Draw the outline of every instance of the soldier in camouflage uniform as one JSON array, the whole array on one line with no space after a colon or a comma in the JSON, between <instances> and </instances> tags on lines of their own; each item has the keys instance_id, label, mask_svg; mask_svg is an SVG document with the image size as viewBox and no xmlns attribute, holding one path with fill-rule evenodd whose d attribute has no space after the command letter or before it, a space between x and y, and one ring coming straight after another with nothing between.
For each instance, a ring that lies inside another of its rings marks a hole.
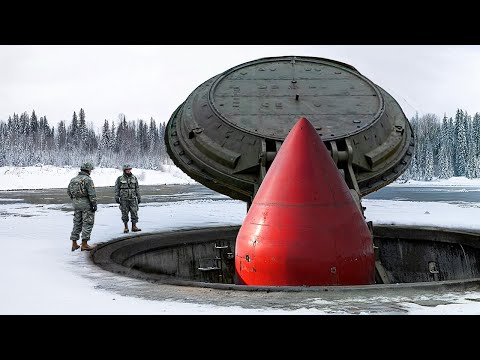
<instances>
[{"instance_id":1,"label":"soldier in camouflage uniform","mask_svg":"<svg viewBox=\"0 0 480 360\"><path fill-rule=\"evenodd\" d=\"M141 231L142 230L135 225L138 221L138 206L141 202L138 180L131 172L132 167L129 165L123 165L123 174L117 178L115 185L115 199L118 204L122 214L122 220L124 224L124 234L129 232L128 224L129 218L129 213L130 211L133 232Z\"/></svg>"},{"instance_id":2,"label":"soldier in camouflage uniform","mask_svg":"<svg viewBox=\"0 0 480 360\"><path fill-rule=\"evenodd\" d=\"M81 251L91 251L94 247L89 246L87 242L90 240L90 236L93 228L95 211L97 210L97 200L96 193L93 181L90 177L90 173L94 168L92 164L87 162L81 165L79 174L70 181L67 190L68 196L72 199L74 210L73 229L71 233L70 239L72 242L72 251L74 251L81 247ZM76 243L79 239L81 231L82 241L81 246Z\"/></svg>"}]
</instances>

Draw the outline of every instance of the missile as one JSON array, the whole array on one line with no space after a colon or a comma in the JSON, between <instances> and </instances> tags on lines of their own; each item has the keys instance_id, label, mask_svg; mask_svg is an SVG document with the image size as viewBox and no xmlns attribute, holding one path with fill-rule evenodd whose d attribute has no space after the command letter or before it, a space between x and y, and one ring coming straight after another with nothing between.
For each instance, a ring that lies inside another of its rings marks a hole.
<instances>
[{"instance_id":1,"label":"missile","mask_svg":"<svg viewBox=\"0 0 480 360\"><path fill-rule=\"evenodd\" d=\"M302 116L291 129L271 165L254 199L237 236L235 250L235 284L261 286L323 286L366 285L375 283L373 239L365 220L348 187L321 138L313 126L306 118Z\"/></svg>"}]
</instances>

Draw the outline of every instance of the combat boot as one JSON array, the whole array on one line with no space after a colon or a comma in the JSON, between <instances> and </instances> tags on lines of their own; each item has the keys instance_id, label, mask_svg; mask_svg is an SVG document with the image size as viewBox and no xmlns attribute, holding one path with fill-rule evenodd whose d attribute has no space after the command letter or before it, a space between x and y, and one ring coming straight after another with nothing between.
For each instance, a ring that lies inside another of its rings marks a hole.
<instances>
[{"instance_id":1,"label":"combat boot","mask_svg":"<svg viewBox=\"0 0 480 360\"><path fill-rule=\"evenodd\" d=\"M128 233L129 232L128 223L124 223L124 228L123 232L126 233Z\"/></svg>"},{"instance_id":2,"label":"combat boot","mask_svg":"<svg viewBox=\"0 0 480 360\"><path fill-rule=\"evenodd\" d=\"M80 245L78 245L76 240L72 240L72 246L71 250L72 252L78 249L79 247L80 249Z\"/></svg>"},{"instance_id":3,"label":"combat boot","mask_svg":"<svg viewBox=\"0 0 480 360\"><path fill-rule=\"evenodd\" d=\"M89 251L94 249L95 247L96 246L92 246L88 245L87 241L83 240L82 243L81 247L81 251Z\"/></svg>"},{"instance_id":4,"label":"combat boot","mask_svg":"<svg viewBox=\"0 0 480 360\"><path fill-rule=\"evenodd\" d=\"M136 223L132 223L132 231L135 232L141 231L141 229L136 226Z\"/></svg>"}]
</instances>

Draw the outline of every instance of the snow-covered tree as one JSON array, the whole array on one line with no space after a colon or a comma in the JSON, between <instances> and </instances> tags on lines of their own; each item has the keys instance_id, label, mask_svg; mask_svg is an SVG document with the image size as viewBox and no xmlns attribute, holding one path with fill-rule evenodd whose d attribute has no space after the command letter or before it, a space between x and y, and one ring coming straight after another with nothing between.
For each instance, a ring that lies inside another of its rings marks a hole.
<instances>
[{"instance_id":1,"label":"snow-covered tree","mask_svg":"<svg viewBox=\"0 0 480 360\"><path fill-rule=\"evenodd\" d=\"M82 107L79 112L78 121L78 126L80 145L81 143L82 148L86 148L87 146L87 142L88 132L86 124L85 113Z\"/></svg>"},{"instance_id":2,"label":"snow-covered tree","mask_svg":"<svg viewBox=\"0 0 480 360\"><path fill-rule=\"evenodd\" d=\"M103 150L107 150L109 149L110 139L110 128L109 123L107 119L105 119L104 124L102 128L102 132L100 144L100 149Z\"/></svg>"},{"instance_id":3,"label":"snow-covered tree","mask_svg":"<svg viewBox=\"0 0 480 360\"><path fill-rule=\"evenodd\" d=\"M450 140L449 122L447 117L445 113L442 124L441 128L440 137L439 152L438 161L438 177L442 179L448 179L454 175L452 161L452 144Z\"/></svg>"},{"instance_id":4,"label":"snow-covered tree","mask_svg":"<svg viewBox=\"0 0 480 360\"><path fill-rule=\"evenodd\" d=\"M66 130L65 121L64 122L63 120L59 122L57 134L58 132L57 139L57 146L59 150L64 150L66 147L67 138L67 134Z\"/></svg>"},{"instance_id":5,"label":"snow-covered tree","mask_svg":"<svg viewBox=\"0 0 480 360\"><path fill-rule=\"evenodd\" d=\"M434 175L434 171L433 150L433 145L431 142L426 145L426 150L424 168L424 175L423 179L429 181L433 179Z\"/></svg>"},{"instance_id":6,"label":"snow-covered tree","mask_svg":"<svg viewBox=\"0 0 480 360\"><path fill-rule=\"evenodd\" d=\"M71 149L75 149L78 148L80 142L79 140L80 134L79 127L78 118L75 111L74 111L71 124L69 127L69 133L68 131L69 137L68 135L69 144L68 144Z\"/></svg>"},{"instance_id":7,"label":"snow-covered tree","mask_svg":"<svg viewBox=\"0 0 480 360\"><path fill-rule=\"evenodd\" d=\"M153 116L150 120L150 123L148 133L149 147L150 151L154 151L155 150L158 143L158 132L155 120L154 121Z\"/></svg>"},{"instance_id":8,"label":"snow-covered tree","mask_svg":"<svg viewBox=\"0 0 480 360\"><path fill-rule=\"evenodd\" d=\"M467 164L468 152L466 118L465 113L461 110L457 112L457 116L455 120L456 138L457 139L455 148L456 164L456 176L466 176Z\"/></svg>"},{"instance_id":9,"label":"snow-covered tree","mask_svg":"<svg viewBox=\"0 0 480 360\"><path fill-rule=\"evenodd\" d=\"M110 135L109 149L112 151L116 151L118 147L117 144L116 127L114 122L112 120L112 123Z\"/></svg>"}]
</instances>

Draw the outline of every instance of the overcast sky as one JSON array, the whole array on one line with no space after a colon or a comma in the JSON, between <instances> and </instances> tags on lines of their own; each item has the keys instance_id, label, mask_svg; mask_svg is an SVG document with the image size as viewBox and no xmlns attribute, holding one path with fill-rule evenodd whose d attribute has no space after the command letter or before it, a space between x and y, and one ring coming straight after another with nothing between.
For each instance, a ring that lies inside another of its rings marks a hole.
<instances>
[{"instance_id":1,"label":"overcast sky","mask_svg":"<svg viewBox=\"0 0 480 360\"><path fill-rule=\"evenodd\" d=\"M440 116L454 116L456 109L461 108L472 114L480 111L480 46L438 45L313 45L309 46L237 45L196 46L178 45L117 46L91 45L18 46L0 45L0 120L7 121L9 114L36 111L37 116L46 116L50 124L56 126L60 120L71 120L74 111L85 110L87 123L93 123L95 129L100 127L105 119L117 121L120 113L126 114L127 120L143 119L148 120L152 117L158 122L167 122L173 112L197 86L212 77L238 64L263 57L292 55L322 57L345 62L353 66L362 74L387 91L398 101L408 118L416 114L434 113Z\"/></svg>"}]
</instances>

